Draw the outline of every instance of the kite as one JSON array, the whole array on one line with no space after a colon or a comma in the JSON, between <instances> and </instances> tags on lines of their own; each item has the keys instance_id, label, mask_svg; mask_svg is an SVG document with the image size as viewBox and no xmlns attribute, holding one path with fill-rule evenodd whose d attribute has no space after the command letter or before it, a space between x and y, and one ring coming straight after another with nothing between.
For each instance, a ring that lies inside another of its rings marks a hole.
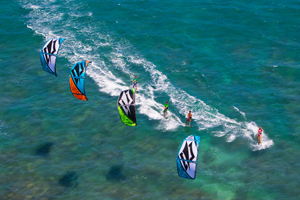
<instances>
[{"instance_id":1,"label":"kite","mask_svg":"<svg viewBox=\"0 0 300 200\"><path fill-rule=\"evenodd\" d=\"M41 50L40 57L41 62L43 69L47 72L56 76L57 76L56 69L56 60L59 48L61 44L65 39L63 38L54 38L56 39L52 39L48 40Z\"/></svg>"},{"instance_id":2,"label":"kite","mask_svg":"<svg viewBox=\"0 0 300 200\"><path fill-rule=\"evenodd\" d=\"M132 126L137 126L136 117L135 98L135 91L132 87L132 89L126 90L121 92L117 103L118 110L121 120L125 125Z\"/></svg>"},{"instance_id":3,"label":"kite","mask_svg":"<svg viewBox=\"0 0 300 200\"><path fill-rule=\"evenodd\" d=\"M184 140L178 153L177 158L177 165L178 175L183 178L191 179L195 179L196 175L196 171L198 154L198 150L200 142L200 137L191 135L184 139Z\"/></svg>"},{"instance_id":4,"label":"kite","mask_svg":"<svg viewBox=\"0 0 300 200\"><path fill-rule=\"evenodd\" d=\"M88 63L92 62L90 61L81 61L83 62L79 62L74 65L71 70L70 73L69 77L70 89L72 93L76 98L80 100L87 101L87 98L85 92L85 78L86 70Z\"/></svg>"}]
</instances>

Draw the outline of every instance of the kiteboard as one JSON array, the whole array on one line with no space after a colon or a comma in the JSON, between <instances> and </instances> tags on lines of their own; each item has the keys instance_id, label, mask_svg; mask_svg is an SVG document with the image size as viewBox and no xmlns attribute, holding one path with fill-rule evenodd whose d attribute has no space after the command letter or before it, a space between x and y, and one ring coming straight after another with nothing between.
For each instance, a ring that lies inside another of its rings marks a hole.
<instances>
[{"instance_id":1,"label":"kiteboard","mask_svg":"<svg viewBox=\"0 0 300 200\"><path fill-rule=\"evenodd\" d=\"M200 141L200 137L191 135L184 139L177 156L177 165L178 175L183 178L191 179L195 179L196 175L197 160L198 156L198 152Z\"/></svg>"},{"instance_id":2,"label":"kiteboard","mask_svg":"<svg viewBox=\"0 0 300 200\"><path fill-rule=\"evenodd\" d=\"M184 127L191 128L194 126L187 126L187 125Z\"/></svg>"}]
</instances>

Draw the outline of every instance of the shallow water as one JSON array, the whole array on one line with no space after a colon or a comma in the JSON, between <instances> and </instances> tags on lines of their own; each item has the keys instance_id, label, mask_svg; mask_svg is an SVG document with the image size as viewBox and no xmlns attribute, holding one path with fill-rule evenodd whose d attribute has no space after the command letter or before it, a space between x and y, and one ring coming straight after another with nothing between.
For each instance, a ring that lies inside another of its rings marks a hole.
<instances>
[{"instance_id":1,"label":"shallow water","mask_svg":"<svg viewBox=\"0 0 300 200\"><path fill-rule=\"evenodd\" d=\"M188 2L182 1L79 1L5 0L0 15L0 59L1 67L0 145L0 195L1 199L299 199L299 128L299 80L300 71L298 65L300 4L296 1L263 1L259 2L245 1ZM196 179L192 181L177 177L176 156L183 139L189 135L199 135L201 139ZM139 92L136 96L138 127L127 127L120 122L116 107L116 100L121 91L130 87L135 74L139 80ZM89 101L82 102L74 98L69 90L68 75L72 65L83 60L93 60L88 67L85 87ZM66 38L60 49L57 64L58 77L54 77L42 70L39 58L40 49L47 40L56 37ZM193 114L192 128L184 128L185 116L190 109ZM167 100L170 104L169 121L162 118L163 105ZM257 145L256 134L259 125L265 130L262 139L264 145Z\"/></svg>"}]
</instances>

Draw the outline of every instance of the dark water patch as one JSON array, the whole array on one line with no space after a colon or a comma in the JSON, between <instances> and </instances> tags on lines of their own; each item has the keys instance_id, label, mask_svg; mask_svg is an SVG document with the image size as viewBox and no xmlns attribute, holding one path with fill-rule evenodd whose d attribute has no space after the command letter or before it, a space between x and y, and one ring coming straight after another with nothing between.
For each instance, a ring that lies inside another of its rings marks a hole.
<instances>
[{"instance_id":1,"label":"dark water patch","mask_svg":"<svg viewBox=\"0 0 300 200\"><path fill-rule=\"evenodd\" d=\"M217 158L211 150L207 150L203 155L201 161L203 164L209 164L215 161L216 157Z\"/></svg>"},{"instance_id":2,"label":"dark water patch","mask_svg":"<svg viewBox=\"0 0 300 200\"><path fill-rule=\"evenodd\" d=\"M78 182L77 184L77 180L78 176L76 172L68 172L59 180L59 184L62 186L69 188L69 187L73 187L77 186Z\"/></svg>"},{"instance_id":3,"label":"dark water patch","mask_svg":"<svg viewBox=\"0 0 300 200\"><path fill-rule=\"evenodd\" d=\"M164 190L163 194L172 198L169 199L185 199L187 194L190 197L187 199L196 200L207 199L207 194L198 189L189 189L188 192L185 188L181 188L177 186L171 186L170 184L168 188Z\"/></svg>"},{"instance_id":4,"label":"dark water patch","mask_svg":"<svg viewBox=\"0 0 300 200\"><path fill-rule=\"evenodd\" d=\"M122 165L113 165L115 166L111 166L109 173L106 176L106 180L113 181L118 181L125 180L126 178L122 173Z\"/></svg>"},{"instance_id":5,"label":"dark water patch","mask_svg":"<svg viewBox=\"0 0 300 200\"><path fill-rule=\"evenodd\" d=\"M146 177L154 177L156 180L161 178L162 174L162 173L157 170L149 168L147 168L147 169L144 173Z\"/></svg>"},{"instance_id":6,"label":"dark water patch","mask_svg":"<svg viewBox=\"0 0 300 200\"><path fill-rule=\"evenodd\" d=\"M41 145L37 148L35 153L37 156L41 156L45 157L48 156L51 150L51 147L55 144L51 142L45 142L45 143Z\"/></svg>"},{"instance_id":7,"label":"dark water patch","mask_svg":"<svg viewBox=\"0 0 300 200\"><path fill-rule=\"evenodd\" d=\"M251 194L251 189L250 189L247 187L240 187L242 188L238 188L235 193L235 197L234 200L246 199L248 198L247 195L250 191Z\"/></svg>"},{"instance_id":8,"label":"dark water patch","mask_svg":"<svg viewBox=\"0 0 300 200\"><path fill-rule=\"evenodd\" d=\"M248 138L244 138L237 136L237 137L234 141L230 142L224 141L224 144L222 144L222 148L226 149L226 153L227 152L231 154L235 154L238 150L241 154L241 152L247 152L248 150L248 149L244 147L247 147L249 142ZM225 137L224 138L225 140Z\"/></svg>"},{"instance_id":9,"label":"dark water patch","mask_svg":"<svg viewBox=\"0 0 300 200\"><path fill-rule=\"evenodd\" d=\"M268 152L270 152L270 149L269 148L265 148L267 149L263 149L258 151L249 151L250 155L250 156L255 158L263 156Z\"/></svg>"},{"instance_id":10,"label":"dark water patch","mask_svg":"<svg viewBox=\"0 0 300 200\"><path fill-rule=\"evenodd\" d=\"M184 127L184 129L183 129L186 134L188 134L192 135L193 131L193 128L195 127ZM197 129L196 126L195 128ZM193 125L192 124L192 126L193 126ZM183 137L183 139L184 139L184 138Z\"/></svg>"},{"instance_id":11,"label":"dark water patch","mask_svg":"<svg viewBox=\"0 0 300 200\"><path fill-rule=\"evenodd\" d=\"M210 144L208 144L212 147L222 147L226 142L226 138L224 137L225 135L221 137L216 136L218 137L211 136L210 140L209 141ZM219 131L212 131L214 132L209 134L213 135L215 133L219 133L217 132L222 131L222 129L217 130Z\"/></svg>"}]
</instances>

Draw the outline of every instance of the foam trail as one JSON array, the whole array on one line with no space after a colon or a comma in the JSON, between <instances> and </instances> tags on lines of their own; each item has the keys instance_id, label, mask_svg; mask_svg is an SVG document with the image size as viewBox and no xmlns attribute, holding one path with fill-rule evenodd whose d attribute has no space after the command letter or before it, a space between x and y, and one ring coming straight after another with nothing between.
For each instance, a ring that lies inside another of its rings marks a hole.
<instances>
[{"instance_id":1,"label":"foam trail","mask_svg":"<svg viewBox=\"0 0 300 200\"><path fill-rule=\"evenodd\" d=\"M127 74L133 74L130 70L126 68L126 62L122 58L125 56L118 52L122 49L120 45L113 46L110 37L107 35L103 36L91 27L87 27L83 24L79 24L72 21L72 18L76 18L82 16L82 15L92 17L92 13L75 12L74 10L69 15L72 17L62 20L63 13L59 13L59 7L53 5L49 6L50 2L47 1L39 2L40 7L23 0L23 7L27 9L33 9L27 16L29 19L27 27L33 30L38 34L45 36L47 40L51 38L56 38L62 36L68 40L64 45L60 52L60 56L64 56L72 63L84 60L91 60L92 62L87 69L87 75L93 79L99 87L99 91L106 93L112 96L118 96L122 90L128 89L128 84L115 76L109 69L98 53L99 46L102 47L112 47L111 53L107 55L114 66L119 70ZM146 86L145 88L139 87L140 92L136 96L136 104L140 113L147 115L151 119L161 121L160 129L171 130L183 125L179 118L171 112L169 112L169 120L164 119L161 112L164 106L154 100L153 88ZM80 37L86 36L88 40L92 40L92 44L84 44L76 38L78 33ZM67 27L69 27L77 31L67 31ZM92 52L97 52L94 54L90 53ZM55 29L55 33L52 29ZM90 38L96 38L93 40Z\"/></svg>"},{"instance_id":2,"label":"foam trail","mask_svg":"<svg viewBox=\"0 0 300 200\"><path fill-rule=\"evenodd\" d=\"M155 91L163 91L169 95L173 103L178 109L181 114L185 116L189 110L192 110L193 118L198 125L200 130L201 130L225 124L226 123L239 125L239 123L234 120L230 119L219 113L217 109L212 108L204 103L204 102L186 93L186 92L174 87L168 80L166 75L159 71L155 69L156 66L150 62L144 60L140 58L136 59L132 56L130 62L137 64L141 64L145 69L147 71L151 74L152 80L152 84L154 85Z\"/></svg>"},{"instance_id":3,"label":"foam trail","mask_svg":"<svg viewBox=\"0 0 300 200\"><path fill-rule=\"evenodd\" d=\"M271 147L274 143L273 141L269 139L267 135L266 135L264 131L262 134L262 144L260 145L258 145L257 140L253 140L252 144L251 142L251 147L253 151L255 151L265 149ZM255 139L257 137L258 127L255 122L250 122L252 123L248 123L247 126L248 129L252 131L250 132L254 135Z\"/></svg>"},{"instance_id":4,"label":"foam trail","mask_svg":"<svg viewBox=\"0 0 300 200\"><path fill-rule=\"evenodd\" d=\"M222 126L223 131L213 131L212 133L217 137L221 137L226 136L226 142L232 142L238 137L243 137L249 139L252 150L259 150L273 146L273 141L269 139L265 133L261 140L265 141L263 145L256 147L253 141L254 141L252 136L255 129L257 129L250 125L254 123L238 122L234 120L229 118L218 112L218 110L211 107L206 104L202 101L190 95L184 91L180 89L174 87L169 81L166 75L159 71L155 69L156 66L152 63L141 58L140 57L131 55L129 61L135 64L139 64L143 66L145 70L149 72L152 78L152 84L153 88L156 88L155 91L162 91L166 93L170 96L172 102L178 109L181 114L185 116L190 109L193 114L193 119L197 124L200 130L208 129L210 128ZM241 112L238 108L234 107L237 110L245 117L245 113Z\"/></svg>"},{"instance_id":5,"label":"foam trail","mask_svg":"<svg viewBox=\"0 0 300 200\"><path fill-rule=\"evenodd\" d=\"M246 120L246 114L238 109L237 107L233 106L235 110L237 110Z\"/></svg>"},{"instance_id":6,"label":"foam trail","mask_svg":"<svg viewBox=\"0 0 300 200\"><path fill-rule=\"evenodd\" d=\"M68 43L64 43L62 50L59 55L66 57L72 63L83 60L92 60L93 62L88 68L87 73L99 86L99 90L112 96L118 96L121 91L128 88L127 84L112 73L109 68L100 56L98 52L101 47L106 48L110 46L111 50L110 54L106 55L114 67L125 74L132 76L132 73L127 65L133 64L142 66L151 76L152 82L149 84L145 84L139 88L140 92L136 95L138 111L142 114L148 115L149 119L160 120L162 124L158 127L167 130L171 130L183 125L179 117L169 111L169 120L164 120L161 113L163 105L154 100L155 92L164 92L169 96L173 104L178 109L179 113L185 116L189 110L192 110L194 121L200 130L216 127L220 127L224 130L212 133L218 137L226 137L227 142L232 142L238 137L248 137L252 147L253 139L250 133L253 132L252 127L243 122L238 122L223 115L216 109L209 106L199 99L190 95L186 92L173 86L168 79L166 75L156 69L154 64L132 53L130 44L124 43L120 44L113 41L109 35L102 35L89 24L79 23L74 22L78 16L84 16L93 17L93 14L89 12L85 13L77 11L73 8L72 1L67 2L64 6L72 8L67 19L62 19L63 13L59 13L59 6L53 5L48 1L38 2L39 6L34 5L25 0L22 7L33 10L28 14L28 27L35 31L36 33L44 35L47 39L62 36L68 38ZM91 44L84 44L76 39L80 37L86 37L86 40L92 40ZM272 146L273 142L272 140L265 145L265 148ZM263 140L270 141L263 136ZM53 27L55 27L55 31L52 31Z\"/></svg>"},{"instance_id":7,"label":"foam trail","mask_svg":"<svg viewBox=\"0 0 300 200\"><path fill-rule=\"evenodd\" d=\"M158 91L166 93L170 98L173 104L178 110L181 115L185 116L190 109L193 114L193 120L197 123L199 130L202 130L217 127L222 127L223 130L213 131L211 132L217 137L226 137L226 142L233 142L236 138L241 137L247 138L250 142L252 150L258 150L271 147L273 145L273 141L268 139L266 135L262 137L266 142L262 147L256 148L252 148L252 144L254 143L252 127L246 122L238 122L223 115L224 114L219 113L217 109L213 108L206 104L202 101L190 95L184 91L173 86L168 79L166 75L159 71L154 64L137 55L130 52L128 56L126 50L134 48L129 45L131 44L125 44L128 46L123 46L123 50L119 44L118 46L119 58L122 57L122 59L115 63L119 63L118 69L124 69L125 74L127 69L125 68L126 62L124 62L124 58L130 63L143 67L146 71L150 73L152 79L152 83L148 87L152 88L151 91L154 92ZM246 120L246 114L238 109L237 107L233 107L243 116Z\"/></svg>"}]
</instances>

